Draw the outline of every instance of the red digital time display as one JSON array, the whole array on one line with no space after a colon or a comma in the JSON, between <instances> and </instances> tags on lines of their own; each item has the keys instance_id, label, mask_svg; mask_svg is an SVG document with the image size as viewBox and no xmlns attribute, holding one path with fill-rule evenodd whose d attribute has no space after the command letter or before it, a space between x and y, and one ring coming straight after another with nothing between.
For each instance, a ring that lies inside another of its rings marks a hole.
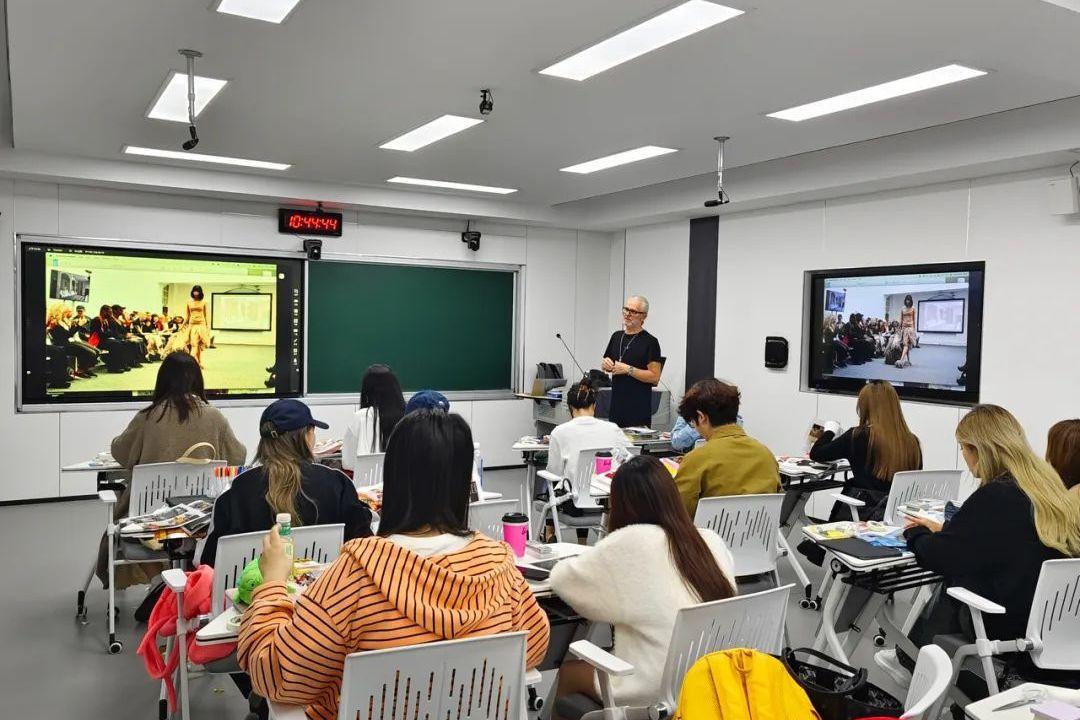
<instances>
[{"instance_id":1,"label":"red digital time display","mask_svg":"<svg viewBox=\"0 0 1080 720\"><path fill-rule=\"evenodd\" d=\"M342 236L342 214L338 213L322 211L308 211L280 208L279 213L279 232L291 234L302 234L338 237Z\"/></svg>"}]
</instances>

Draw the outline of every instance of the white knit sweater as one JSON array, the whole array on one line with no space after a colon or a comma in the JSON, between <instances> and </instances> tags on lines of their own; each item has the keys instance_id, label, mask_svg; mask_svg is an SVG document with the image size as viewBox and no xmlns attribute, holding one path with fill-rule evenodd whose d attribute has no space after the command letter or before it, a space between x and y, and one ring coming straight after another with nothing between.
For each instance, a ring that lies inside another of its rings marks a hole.
<instances>
[{"instance_id":1,"label":"white knit sweater","mask_svg":"<svg viewBox=\"0 0 1080 720\"><path fill-rule=\"evenodd\" d=\"M667 535L660 526L645 524L636 524L619 529L579 556L562 560L553 568L550 579L554 592L588 620L614 624L614 654L635 666L635 672L629 676L612 678L613 691L619 704L646 705L658 699L664 664L678 609L701 602L683 580L669 551ZM733 558L723 540L711 530L698 529L722 570L734 587Z\"/></svg>"}]
</instances>

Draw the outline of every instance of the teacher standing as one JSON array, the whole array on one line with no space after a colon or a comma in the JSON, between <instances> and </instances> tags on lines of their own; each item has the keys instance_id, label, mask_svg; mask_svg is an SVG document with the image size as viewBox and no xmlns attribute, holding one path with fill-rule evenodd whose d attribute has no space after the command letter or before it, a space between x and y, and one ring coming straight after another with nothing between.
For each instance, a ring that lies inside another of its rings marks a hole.
<instances>
[{"instance_id":1,"label":"teacher standing","mask_svg":"<svg viewBox=\"0 0 1080 720\"><path fill-rule=\"evenodd\" d=\"M612 391L609 419L620 427L639 426L650 426L652 412L651 395L652 387L659 383L662 369L661 352L659 341L642 327L649 313L649 304L646 298L639 296L631 296L626 300L622 309L623 330L613 333L606 348L601 366L604 372L612 374Z\"/></svg>"}]
</instances>

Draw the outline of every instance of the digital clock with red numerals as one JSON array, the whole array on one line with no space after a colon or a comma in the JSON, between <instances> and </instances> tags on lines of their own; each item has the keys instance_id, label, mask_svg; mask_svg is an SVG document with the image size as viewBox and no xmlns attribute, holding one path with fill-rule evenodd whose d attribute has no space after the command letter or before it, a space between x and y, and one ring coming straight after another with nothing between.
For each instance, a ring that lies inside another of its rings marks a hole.
<instances>
[{"instance_id":1,"label":"digital clock with red numerals","mask_svg":"<svg viewBox=\"0 0 1080 720\"><path fill-rule=\"evenodd\" d=\"M279 213L279 232L284 233L339 237L342 235L342 214L338 213L322 211L310 211L280 208Z\"/></svg>"}]
</instances>

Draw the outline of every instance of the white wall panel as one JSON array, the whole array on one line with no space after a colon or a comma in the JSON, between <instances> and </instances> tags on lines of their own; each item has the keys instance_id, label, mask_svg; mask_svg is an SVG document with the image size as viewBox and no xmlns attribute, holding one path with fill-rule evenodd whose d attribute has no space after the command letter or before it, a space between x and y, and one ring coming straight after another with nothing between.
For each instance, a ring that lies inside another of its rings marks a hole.
<instances>
[{"instance_id":1,"label":"white wall panel","mask_svg":"<svg viewBox=\"0 0 1080 720\"><path fill-rule=\"evenodd\" d=\"M566 339L583 367L579 370L571 364L567 369L567 377L573 379L580 377L582 370L586 372L594 368L599 368L603 352L610 334L614 329L608 322L610 289L608 279L611 260L611 235L602 233L579 232L577 240L576 275L575 331L573 337Z\"/></svg>"},{"instance_id":2,"label":"white wall panel","mask_svg":"<svg viewBox=\"0 0 1080 720\"><path fill-rule=\"evenodd\" d=\"M522 462L521 453L511 450L511 446L523 436L533 434L532 401L516 399L514 400L473 402L471 425L475 440L481 443L480 448L486 467L518 465Z\"/></svg>"},{"instance_id":3,"label":"white wall panel","mask_svg":"<svg viewBox=\"0 0 1080 720\"><path fill-rule=\"evenodd\" d=\"M524 365L525 390L530 390L538 362L554 362L563 364L564 374L574 365L554 334L561 333L568 343L575 337L575 294L576 276L573 269L577 256L577 240L575 231L541 228L530 228L526 240L526 260L527 272L525 292L525 342Z\"/></svg>"}]
</instances>

